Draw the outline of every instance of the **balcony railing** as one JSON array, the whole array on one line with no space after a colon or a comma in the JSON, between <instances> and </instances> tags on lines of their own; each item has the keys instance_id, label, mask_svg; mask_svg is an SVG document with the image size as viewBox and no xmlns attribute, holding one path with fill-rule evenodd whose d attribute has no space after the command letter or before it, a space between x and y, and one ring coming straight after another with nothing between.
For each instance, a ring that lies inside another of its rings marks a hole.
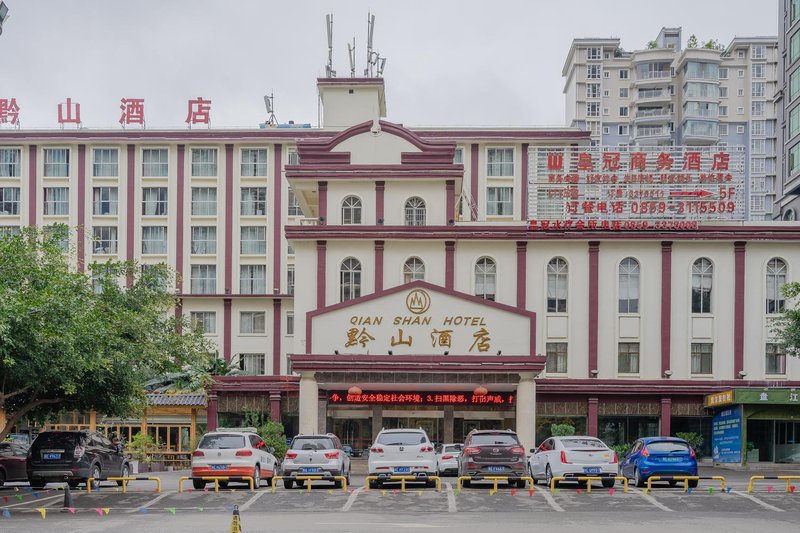
<instances>
[{"instance_id":1,"label":"balcony railing","mask_svg":"<svg viewBox=\"0 0 800 533\"><path fill-rule=\"evenodd\" d=\"M654 90L640 90L637 95L639 99L661 98L666 96L666 92L660 89Z\"/></svg>"},{"instance_id":2,"label":"balcony railing","mask_svg":"<svg viewBox=\"0 0 800 533\"><path fill-rule=\"evenodd\" d=\"M668 71L647 71L649 72L644 72L640 75L639 79L643 80L648 79L655 79L670 78L672 74Z\"/></svg>"},{"instance_id":3,"label":"balcony railing","mask_svg":"<svg viewBox=\"0 0 800 533\"><path fill-rule=\"evenodd\" d=\"M670 112L668 109L649 109L645 110L640 110L636 112L635 117L637 118L656 117L665 116L669 116Z\"/></svg>"},{"instance_id":4,"label":"balcony railing","mask_svg":"<svg viewBox=\"0 0 800 533\"><path fill-rule=\"evenodd\" d=\"M655 137L669 135L670 132L669 128L663 127L640 127L636 129L636 137Z\"/></svg>"}]
</instances>

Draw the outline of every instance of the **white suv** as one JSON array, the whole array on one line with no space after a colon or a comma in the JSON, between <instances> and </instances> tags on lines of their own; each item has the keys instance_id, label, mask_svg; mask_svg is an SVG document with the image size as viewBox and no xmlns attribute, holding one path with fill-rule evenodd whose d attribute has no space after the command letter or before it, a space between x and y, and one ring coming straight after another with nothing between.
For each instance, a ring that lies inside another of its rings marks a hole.
<instances>
[{"instance_id":1,"label":"white suv","mask_svg":"<svg viewBox=\"0 0 800 533\"><path fill-rule=\"evenodd\" d=\"M277 464L273 449L267 446L263 440L257 433L255 428L241 428L233 429L219 428L215 431L205 434L193 454L191 473L194 489L203 489L207 482L199 478L207 476L252 477L254 481L254 488L259 488L262 477L270 482L275 473ZM227 486L227 482L220 482L220 486Z\"/></svg>"},{"instance_id":2,"label":"white suv","mask_svg":"<svg viewBox=\"0 0 800 533\"><path fill-rule=\"evenodd\" d=\"M375 488L394 475L413 476L420 482L425 482L427 486L434 486L434 480L428 480L428 476L436 475L436 455L433 447L425 431L421 429L382 429L371 447L368 462L368 471L370 476L378 476L378 480L370 480L370 487Z\"/></svg>"},{"instance_id":3,"label":"white suv","mask_svg":"<svg viewBox=\"0 0 800 533\"><path fill-rule=\"evenodd\" d=\"M344 450L340 440L333 434L329 433L324 435L298 435L294 437L282 464L282 475L284 488L291 489L295 483L301 488L305 480L297 480L296 476L323 476L323 481L333 482L335 488L342 488L341 480L334 480L334 476L344 476L349 486L350 480L350 457Z\"/></svg>"}]
</instances>

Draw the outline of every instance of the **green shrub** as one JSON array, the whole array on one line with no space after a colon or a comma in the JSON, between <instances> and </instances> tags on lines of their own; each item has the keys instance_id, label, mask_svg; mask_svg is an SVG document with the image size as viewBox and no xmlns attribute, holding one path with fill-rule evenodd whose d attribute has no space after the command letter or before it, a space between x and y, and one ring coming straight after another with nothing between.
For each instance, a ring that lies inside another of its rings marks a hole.
<instances>
[{"instance_id":1,"label":"green shrub","mask_svg":"<svg viewBox=\"0 0 800 533\"><path fill-rule=\"evenodd\" d=\"M689 444L698 456L701 455L702 449L704 442L703 436L701 434L693 432L677 432L676 436L688 442Z\"/></svg>"},{"instance_id":2,"label":"green shrub","mask_svg":"<svg viewBox=\"0 0 800 533\"><path fill-rule=\"evenodd\" d=\"M632 443L621 443L609 446L609 448L617 452L618 458L620 458L627 454L630 450L632 446Z\"/></svg>"},{"instance_id":3,"label":"green shrub","mask_svg":"<svg viewBox=\"0 0 800 533\"><path fill-rule=\"evenodd\" d=\"M553 436L571 436L575 434L575 426L568 424L552 424L550 427L552 437Z\"/></svg>"}]
</instances>

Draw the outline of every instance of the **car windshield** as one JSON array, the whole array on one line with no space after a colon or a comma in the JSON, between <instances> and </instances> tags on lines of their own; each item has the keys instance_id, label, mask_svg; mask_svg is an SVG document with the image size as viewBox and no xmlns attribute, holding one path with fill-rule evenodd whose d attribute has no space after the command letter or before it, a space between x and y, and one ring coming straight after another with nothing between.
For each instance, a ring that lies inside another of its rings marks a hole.
<instances>
[{"instance_id":1,"label":"car windshield","mask_svg":"<svg viewBox=\"0 0 800 533\"><path fill-rule=\"evenodd\" d=\"M392 432L390 433L384 433L378 436L376 443L386 445L411 445L426 443L426 438L424 434L419 432Z\"/></svg>"},{"instance_id":2,"label":"car windshield","mask_svg":"<svg viewBox=\"0 0 800 533\"><path fill-rule=\"evenodd\" d=\"M460 452L464 446L460 445L453 445L451 446L445 446L443 452L447 453L451 453Z\"/></svg>"},{"instance_id":3,"label":"car windshield","mask_svg":"<svg viewBox=\"0 0 800 533\"><path fill-rule=\"evenodd\" d=\"M654 441L656 442L651 442L646 445L648 449L653 452L670 453L683 452L688 453L689 449L688 445L684 442L668 441Z\"/></svg>"},{"instance_id":4,"label":"car windshield","mask_svg":"<svg viewBox=\"0 0 800 533\"><path fill-rule=\"evenodd\" d=\"M608 447L601 441L597 439L561 439L561 442L564 448L568 449L591 448L604 449Z\"/></svg>"},{"instance_id":5,"label":"car windshield","mask_svg":"<svg viewBox=\"0 0 800 533\"><path fill-rule=\"evenodd\" d=\"M309 450L313 451L331 449L335 448L333 441L329 438L296 438L293 442L291 448L293 450Z\"/></svg>"},{"instance_id":6,"label":"car windshield","mask_svg":"<svg viewBox=\"0 0 800 533\"><path fill-rule=\"evenodd\" d=\"M199 448L206 449L237 449L245 447L244 437L240 435L226 434L205 435L200 443Z\"/></svg>"},{"instance_id":7,"label":"car windshield","mask_svg":"<svg viewBox=\"0 0 800 533\"><path fill-rule=\"evenodd\" d=\"M481 446L482 445L518 445L519 443L515 436L507 434L477 434L472 436L471 441L471 445Z\"/></svg>"},{"instance_id":8,"label":"car windshield","mask_svg":"<svg viewBox=\"0 0 800 533\"><path fill-rule=\"evenodd\" d=\"M40 433L34 442L34 444L37 448L59 446L74 446L78 440L78 434L74 433L58 432L47 432L45 433Z\"/></svg>"}]
</instances>

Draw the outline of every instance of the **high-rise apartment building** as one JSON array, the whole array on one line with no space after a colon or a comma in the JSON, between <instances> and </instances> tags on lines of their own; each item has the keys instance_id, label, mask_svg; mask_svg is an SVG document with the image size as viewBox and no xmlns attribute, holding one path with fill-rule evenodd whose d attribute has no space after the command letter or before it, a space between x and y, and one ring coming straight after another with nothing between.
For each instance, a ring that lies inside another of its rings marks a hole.
<instances>
[{"instance_id":1,"label":"high-rise apartment building","mask_svg":"<svg viewBox=\"0 0 800 533\"><path fill-rule=\"evenodd\" d=\"M776 190L777 119L774 101L778 76L778 50L776 37L735 37L726 48L682 48L681 28L663 28L646 49L629 52L624 50L618 38L581 38L573 40L562 71L565 78L566 124L590 131L593 144L625 150L632 146L685 145L702 146L721 145L746 152L745 185L747 197L746 217L751 220L771 219Z\"/></svg>"},{"instance_id":2,"label":"high-rise apartment building","mask_svg":"<svg viewBox=\"0 0 800 533\"><path fill-rule=\"evenodd\" d=\"M778 119L778 149L780 153L778 160L777 200L774 205L773 212L774 218L782 220L797 220L800 209L800 135L800 67L800 0L781 0L779 7L779 48L778 89L775 97Z\"/></svg>"}]
</instances>

